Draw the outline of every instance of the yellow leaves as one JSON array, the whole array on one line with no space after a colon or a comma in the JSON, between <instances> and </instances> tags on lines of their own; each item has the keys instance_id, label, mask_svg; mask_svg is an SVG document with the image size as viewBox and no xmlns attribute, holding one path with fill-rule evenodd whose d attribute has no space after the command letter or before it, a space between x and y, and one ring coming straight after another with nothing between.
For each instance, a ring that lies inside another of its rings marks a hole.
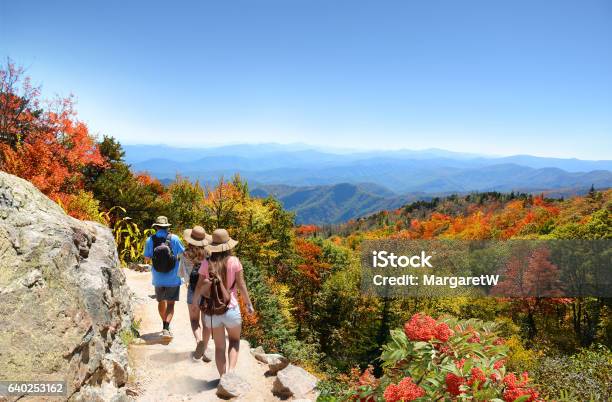
<instances>
[{"instance_id":1,"label":"yellow leaves","mask_svg":"<svg viewBox=\"0 0 612 402\"><path fill-rule=\"evenodd\" d=\"M237 252L257 265L264 264L271 267L279 263L279 259L291 252L293 235L293 221L277 202L256 198L251 198L244 183L240 182L238 177L232 182L227 182L220 180L216 187L205 189L206 193L202 201L204 216L204 227L211 231L216 228L226 228L232 237L239 241Z\"/></svg>"},{"instance_id":2,"label":"yellow leaves","mask_svg":"<svg viewBox=\"0 0 612 402\"><path fill-rule=\"evenodd\" d=\"M273 259L279 256L279 253L275 250L273 249L274 247L278 242L278 241L274 239L270 239L272 240L264 241L261 245L262 249L260 254L264 257Z\"/></svg>"},{"instance_id":3,"label":"yellow leaves","mask_svg":"<svg viewBox=\"0 0 612 402\"><path fill-rule=\"evenodd\" d=\"M286 284L282 284L275 281L274 278L269 278L268 282L273 292L277 297L280 307L279 311L284 318L288 324L290 328L295 328L295 319L292 313L295 310L293 298L289 296L290 292L290 287Z\"/></svg>"},{"instance_id":4,"label":"yellow leaves","mask_svg":"<svg viewBox=\"0 0 612 402\"><path fill-rule=\"evenodd\" d=\"M507 366L509 370L524 371L530 371L534 369L538 361L538 358L542 356L543 352L537 352L533 350L525 348L520 338L516 335L512 335L506 342L505 344L509 349L507 361Z\"/></svg>"},{"instance_id":5,"label":"yellow leaves","mask_svg":"<svg viewBox=\"0 0 612 402\"><path fill-rule=\"evenodd\" d=\"M96 221L100 223L107 224L108 222L105 215L100 212L100 205L99 201L95 199L92 193L84 190L77 190L76 192L70 194L58 193L55 198L56 202L63 208L66 213L75 218L82 220L87 220Z\"/></svg>"},{"instance_id":6,"label":"yellow leaves","mask_svg":"<svg viewBox=\"0 0 612 402\"><path fill-rule=\"evenodd\" d=\"M139 261L143 256L146 239L155 232L150 228L142 230L127 216L117 220L113 226L113 231L118 250L118 255L121 263L125 266L129 263ZM125 209L118 207L119 211L125 213Z\"/></svg>"}]
</instances>

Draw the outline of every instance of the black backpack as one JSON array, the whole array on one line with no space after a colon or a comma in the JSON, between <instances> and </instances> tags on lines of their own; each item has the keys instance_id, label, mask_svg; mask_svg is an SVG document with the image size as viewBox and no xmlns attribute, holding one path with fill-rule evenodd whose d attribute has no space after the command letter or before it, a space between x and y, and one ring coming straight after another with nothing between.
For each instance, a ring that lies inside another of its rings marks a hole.
<instances>
[{"instance_id":1,"label":"black backpack","mask_svg":"<svg viewBox=\"0 0 612 402\"><path fill-rule=\"evenodd\" d=\"M196 289L198 280L199 280L199 269L200 267L201 266L197 265L192 268L192 269L190 273L189 282L189 287L193 292Z\"/></svg>"},{"instance_id":2,"label":"black backpack","mask_svg":"<svg viewBox=\"0 0 612 402\"><path fill-rule=\"evenodd\" d=\"M152 263L155 270L161 273L168 273L174 269L177 260L172 250L170 240L172 236L169 232L165 238L154 235L152 236L153 246L153 250Z\"/></svg>"}]
</instances>

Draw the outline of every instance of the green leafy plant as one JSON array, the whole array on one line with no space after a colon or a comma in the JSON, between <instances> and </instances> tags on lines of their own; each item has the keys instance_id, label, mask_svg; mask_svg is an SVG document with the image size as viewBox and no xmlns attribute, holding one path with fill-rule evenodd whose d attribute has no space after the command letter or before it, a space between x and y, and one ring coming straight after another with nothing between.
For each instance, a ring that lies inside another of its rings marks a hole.
<instances>
[{"instance_id":1,"label":"green leafy plant","mask_svg":"<svg viewBox=\"0 0 612 402\"><path fill-rule=\"evenodd\" d=\"M130 263L142 261L146 239L154 233L153 229L149 228L141 230L135 222L128 216L114 218L115 222L112 227L117 247L119 260L124 267ZM110 220L111 213L116 210L125 214L125 209L117 206L112 208L107 214L107 218Z\"/></svg>"},{"instance_id":2,"label":"green leafy plant","mask_svg":"<svg viewBox=\"0 0 612 402\"><path fill-rule=\"evenodd\" d=\"M391 330L391 340L384 346L381 357L384 374L380 379L375 379L366 370L346 399L370 402L383 401L387 402L452 400L461 401L530 402L538 401L538 393L532 386L526 372L520 376L506 371L505 360L508 350L503 339L498 337L495 332L495 324L473 319L465 320L447 318L436 320L424 314L415 314L401 329Z\"/></svg>"},{"instance_id":3,"label":"green leafy plant","mask_svg":"<svg viewBox=\"0 0 612 402\"><path fill-rule=\"evenodd\" d=\"M129 328L125 328L119 332L119 336L123 344L127 346L133 342L136 338L140 337L140 333L141 319L132 321Z\"/></svg>"}]
</instances>

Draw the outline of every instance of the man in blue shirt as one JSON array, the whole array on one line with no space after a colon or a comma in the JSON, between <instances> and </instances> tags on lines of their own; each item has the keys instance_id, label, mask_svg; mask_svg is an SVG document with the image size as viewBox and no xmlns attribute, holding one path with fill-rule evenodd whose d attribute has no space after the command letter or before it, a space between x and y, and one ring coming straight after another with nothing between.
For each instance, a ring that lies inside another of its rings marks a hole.
<instances>
[{"instance_id":1,"label":"man in blue shirt","mask_svg":"<svg viewBox=\"0 0 612 402\"><path fill-rule=\"evenodd\" d=\"M162 337L169 342L173 337L169 327L173 316L175 302L179 300L179 296L181 283L181 279L178 274L179 264L179 255L183 253L185 249L177 236L169 233L168 228L171 226L166 216L158 216L152 227L157 231L146 240L144 251L145 262L152 263L152 283L155 288L155 292L158 303L158 311L163 323ZM173 258L175 259L174 266L166 266L164 270L160 267L164 264L172 264ZM159 265L156 270L155 264Z\"/></svg>"}]
</instances>

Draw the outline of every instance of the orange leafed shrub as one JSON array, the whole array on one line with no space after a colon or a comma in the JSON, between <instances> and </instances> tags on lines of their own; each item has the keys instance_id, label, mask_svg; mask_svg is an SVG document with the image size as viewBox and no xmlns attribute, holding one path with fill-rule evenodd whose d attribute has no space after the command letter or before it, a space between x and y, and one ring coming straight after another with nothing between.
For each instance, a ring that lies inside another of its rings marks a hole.
<instances>
[{"instance_id":1,"label":"orange leafed shrub","mask_svg":"<svg viewBox=\"0 0 612 402\"><path fill-rule=\"evenodd\" d=\"M250 339L256 339L258 344L263 344L265 341L265 334L263 330L260 325L258 325L259 320L259 316L257 312L255 312L252 315L248 314L247 309L242 297L239 297L238 300L242 318L242 327L243 337Z\"/></svg>"},{"instance_id":2,"label":"orange leafed shrub","mask_svg":"<svg viewBox=\"0 0 612 402\"><path fill-rule=\"evenodd\" d=\"M309 225L301 225L295 229L296 234L300 236L307 237L311 235L316 234L319 229L316 225L311 224Z\"/></svg>"},{"instance_id":3,"label":"orange leafed shrub","mask_svg":"<svg viewBox=\"0 0 612 402\"><path fill-rule=\"evenodd\" d=\"M81 169L88 164L102 166L104 162L93 139L89 135L86 127L83 123L64 122L63 126L66 130L62 132L54 131L47 131L31 134L21 143L13 147L8 144L0 144L0 154L2 158L0 162L0 168L7 172L21 177L31 182L44 193L55 200L58 194L71 192L83 187L83 177Z\"/></svg>"},{"instance_id":4,"label":"orange leafed shrub","mask_svg":"<svg viewBox=\"0 0 612 402\"><path fill-rule=\"evenodd\" d=\"M77 120L73 107L73 101L70 97L51 103L46 110L31 110L39 104L38 92L30 90L29 80L25 79L19 94L16 92L21 70L17 70L9 63L8 67L0 71L0 120L11 124L3 124L2 143L0 143L0 169L23 178L31 182L45 194L56 201L78 191L84 188L83 170L87 165L104 166L105 162L94 140L85 124ZM16 97L21 98L25 94L31 97L27 103L12 101Z\"/></svg>"},{"instance_id":5,"label":"orange leafed shrub","mask_svg":"<svg viewBox=\"0 0 612 402\"><path fill-rule=\"evenodd\" d=\"M299 271L312 282L318 284L321 278L321 273L331 268L330 264L321 261L322 253L322 249L317 245L303 239L297 238L295 242L296 250L302 261L298 266Z\"/></svg>"},{"instance_id":6,"label":"orange leafed shrub","mask_svg":"<svg viewBox=\"0 0 612 402\"><path fill-rule=\"evenodd\" d=\"M151 177L149 173L145 172L140 172L135 175L136 180L141 184L148 187L153 190L156 194L161 195L165 193L164 185L156 178Z\"/></svg>"}]
</instances>

